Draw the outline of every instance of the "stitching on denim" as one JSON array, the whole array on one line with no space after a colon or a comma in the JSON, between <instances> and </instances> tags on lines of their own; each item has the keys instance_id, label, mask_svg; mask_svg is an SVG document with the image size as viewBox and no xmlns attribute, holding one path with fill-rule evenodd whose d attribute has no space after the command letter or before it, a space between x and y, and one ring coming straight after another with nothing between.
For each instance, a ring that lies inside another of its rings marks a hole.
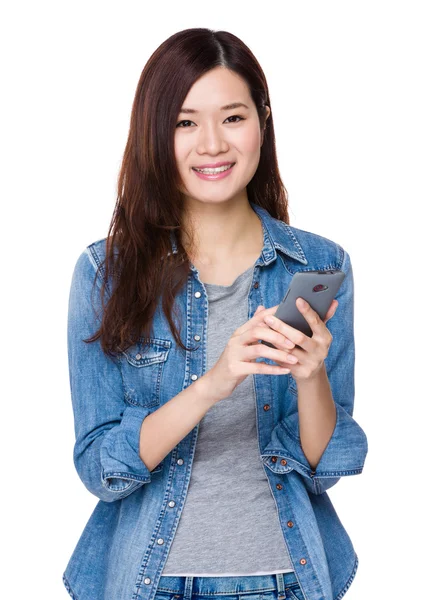
<instances>
[{"instance_id":1,"label":"stitching on denim","mask_svg":"<svg viewBox=\"0 0 442 600\"><path fill-rule=\"evenodd\" d=\"M62 576L62 577L64 585L69 594L73 600L78 600L77 596L74 593L69 583L65 574L64 572Z\"/></svg>"},{"instance_id":2,"label":"stitching on denim","mask_svg":"<svg viewBox=\"0 0 442 600\"><path fill-rule=\"evenodd\" d=\"M234 596L252 594L258 593L277 592L276 588L254 588L253 590L245 591L240 592L228 591L224 593L216 592L209 592L202 594L192 592L192 596L229 596L233 595ZM178 592L165 587L158 587L156 591L160 593L168 593L183 597L183 593ZM284 588L288 590L297 585L299 590L299 584L293 584Z\"/></svg>"},{"instance_id":3,"label":"stitching on denim","mask_svg":"<svg viewBox=\"0 0 442 600\"><path fill-rule=\"evenodd\" d=\"M292 437L293 437L298 441L300 441L300 437L297 435L295 430L290 428L285 421L281 421L281 426L284 430L285 428L286 433Z\"/></svg>"},{"instance_id":4,"label":"stitching on denim","mask_svg":"<svg viewBox=\"0 0 442 600\"><path fill-rule=\"evenodd\" d=\"M339 600L344 596L346 592L349 588L355 577L358 567L359 562L357 554L355 552L355 558L354 567L352 572L344 587L338 594L334 599L335 600Z\"/></svg>"},{"instance_id":5,"label":"stitching on denim","mask_svg":"<svg viewBox=\"0 0 442 600\"><path fill-rule=\"evenodd\" d=\"M88 250L90 255L92 255L96 264L96 269L98 273L103 285L104 279L105 270L103 266L104 265L104 261L100 261L98 254L95 249L95 247L93 243L92 245L88 246L87 250ZM106 281L105 288L109 295L111 294L110 289L108 283Z\"/></svg>"},{"instance_id":6,"label":"stitching on denim","mask_svg":"<svg viewBox=\"0 0 442 600\"><path fill-rule=\"evenodd\" d=\"M125 472L107 472L103 473L103 479L105 479L114 477L121 478L127 480L134 480L144 482L148 482L148 477L144 476L140 476L133 474L132 474Z\"/></svg>"},{"instance_id":7,"label":"stitching on denim","mask_svg":"<svg viewBox=\"0 0 442 600\"><path fill-rule=\"evenodd\" d=\"M361 467L357 467L359 468L348 470L330 471L324 472L320 472L315 474L315 477L320 478L335 477L349 475L357 474L361 473L363 468Z\"/></svg>"}]
</instances>

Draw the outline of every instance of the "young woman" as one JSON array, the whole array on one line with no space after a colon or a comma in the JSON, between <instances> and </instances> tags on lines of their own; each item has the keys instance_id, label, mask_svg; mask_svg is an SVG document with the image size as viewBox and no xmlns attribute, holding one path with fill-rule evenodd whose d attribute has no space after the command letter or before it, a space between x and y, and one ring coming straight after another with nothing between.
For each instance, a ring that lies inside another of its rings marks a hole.
<instances>
[{"instance_id":1,"label":"young woman","mask_svg":"<svg viewBox=\"0 0 442 600\"><path fill-rule=\"evenodd\" d=\"M359 559L326 491L344 476L362 472L367 449L366 435L353 418L354 388L353 280L350 256L337 242L289 225L287 195L278 171L269 94L264 74L250 50L234 34L191 28L173 35L154 52L141 74L133 106L129 133L118 184L118 198L108 237L92 243L80 254L74 269L69 301L68 328L69 371L75 426L74 464L85 487L99 499L62 576L67 590L75 600L205 600L215 597L225 600L340 600L356 574ZM347 275L323 322L308 304L299 307L313 331L312 338L276 319L270 322L296 270L341 269Z\"/></svg>"}]
</instances>

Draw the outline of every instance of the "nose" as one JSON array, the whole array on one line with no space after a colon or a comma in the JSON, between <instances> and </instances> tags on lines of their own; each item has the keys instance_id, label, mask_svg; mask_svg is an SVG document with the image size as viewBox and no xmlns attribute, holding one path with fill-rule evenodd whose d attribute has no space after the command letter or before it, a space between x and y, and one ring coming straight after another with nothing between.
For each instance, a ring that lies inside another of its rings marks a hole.
<instances>
[{"instance_id":1,"label":"nose","mask_svg":"<svg viewBox=\"0 0 442 600\"><path fill-rule=\"evenodd\" d=\"M197 148L197 152L202 155L206 154L211 155L216 155L227 150L228 148L228 144L224 137L222 129L213 124L209 124L200 128Z\"/></svg>"}]
</instances>

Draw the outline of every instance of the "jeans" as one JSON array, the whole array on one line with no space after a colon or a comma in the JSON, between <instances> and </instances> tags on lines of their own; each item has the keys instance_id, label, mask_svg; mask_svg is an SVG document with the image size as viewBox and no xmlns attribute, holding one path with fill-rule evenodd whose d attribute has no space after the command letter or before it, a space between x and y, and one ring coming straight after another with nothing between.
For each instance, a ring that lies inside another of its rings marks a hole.
<instances>
[{"instance_id":1,"label":"jeans","mask_svg":"<svg viewBox=\"0 0 442 600\"><path fill-rule=\"evenodd\" d=\"M214 577L176 576L161 576L154 600L212 600L213 596L221 596L220 600L305 600L294 572L266 575Z\"/></svg>"}]
</instances>

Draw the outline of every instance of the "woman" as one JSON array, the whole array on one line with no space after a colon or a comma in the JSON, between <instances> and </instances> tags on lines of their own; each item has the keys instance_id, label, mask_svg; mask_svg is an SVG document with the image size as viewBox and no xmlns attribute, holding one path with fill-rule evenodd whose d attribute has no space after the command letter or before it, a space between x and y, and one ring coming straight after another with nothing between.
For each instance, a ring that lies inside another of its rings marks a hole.
<instances>
[{"instance_id":1,"label":"woman","mask_svg":"<svg viewBox=\"0 0 442 600\"><path fill-rule=\"evenodd\" d=\"M69 369L76 436L73 461L84 486L99 499L64 572L63 581L71 596L79 600L190 600L200 596L278 600L336 600L344 595L355 575L359 560L326 492L341 476L361 473L367 451L366 435L352 417L354 396L353 279L349 255L338 243L288 225L287 196L278 171L269 95L263 72L249 49L231 33L192 28L173 35L156 50L143 70L134 100L129 133L118 184L118 201L107 238L92 243L80 254L74 270L69 301L68 330ZM323 322L309 305L299 307L314 332L312 338L278 320L266 321L276 312L295 271L325 269L342 269L346 277Z\"/></svg>"}]
</instances>

